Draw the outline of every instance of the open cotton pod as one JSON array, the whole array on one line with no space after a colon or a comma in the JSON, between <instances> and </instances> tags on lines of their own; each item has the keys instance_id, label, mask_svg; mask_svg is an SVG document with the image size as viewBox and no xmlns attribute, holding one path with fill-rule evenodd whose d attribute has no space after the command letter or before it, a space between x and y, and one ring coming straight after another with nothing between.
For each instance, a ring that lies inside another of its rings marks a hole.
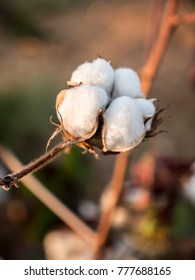
<instances>
[{"instance_id":1,"label":"open cotton pod","mask_svg":"<svg viewBox=\"0 0 195 280\"><path fill-rule=\"evenodd\" d=\"M140 97L144 97L141 87L141 82L139 77L137 73L133 70L129 68L119 68L115 70L114 77L113 97L114 98L116 98L120 96L128 96L134 98Z\"/></svg>"},{"instance_id":2,"label":"open cotton pod","mask_svg":"<svg viewBox=\"0 0 195 280\"><path fill-rule=\"evenodd\" d=\"M79 84L86 84L101 87L106 91L109 96L111 91L112 90L114 78L114 71L112 67L109 62L104 59L100 58L96 58L98 59L93 60L93 62L86 62L82 64L73 72L70 81L74 84L72 85Z\"/></svg>"},{"instance_id":3,"label":"open cotton pod","mask_svg":"<svg viewBox=\"0 0 195 280\"><path fill-rule=\"evenodd\" d=\"M62 90L58 95L56 101L56 107L57 115L61 123L62 127L62 133L70 140L75 140L79 141L84 140L89 138L96 132L98 125L98 117L108 102L108 98L107 94L104 89L98 87L87 85L83 85L66 90Z\"/></svg>"},{"instance_id":4,"label":"open cotton pod","mask_svg":"<svg viewBox=\"0 0 195 280\"><path fill-rule=\"evenodd\" d=\"M103 151L106 152L106 151L121 152L129 150L135 147L140 144L145 136L145 130L143 117L138 106L132 98L126 96L122 96L117 98L113 100L107 109L103 114L104 122L102 133Z\"/></svg>"}]
</instances>

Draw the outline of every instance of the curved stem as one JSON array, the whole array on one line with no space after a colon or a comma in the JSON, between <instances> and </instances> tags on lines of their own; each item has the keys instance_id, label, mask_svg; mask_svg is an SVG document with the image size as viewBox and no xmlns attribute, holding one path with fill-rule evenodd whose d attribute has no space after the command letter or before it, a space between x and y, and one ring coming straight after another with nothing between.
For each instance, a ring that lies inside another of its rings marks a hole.
<instances>
[{"instance_id":1,"label":"curved stem","mask_svg":"<svg viewBox=\"0 0 195 280\"><path fill-rule=\"evenodd\" d=\"M122 189L124 178L126 172L129 154L129 152L126 152L119 154L116 159L114 168L111 180L108 186L108 187L104 193L103 196L105 196L103 200L105 202L101 210L101 214L97 231L98 235L97 236L95 252L94 258L96 259L100 259L101 257L101 250L104 245L106 241L107 237L112 221L113 214L117 204Z\"/></svg>"},{"instance_id":2,"label":"curved stem","mask_svg":"<svg viewBox=\"0 0 195 280\"><path fill-rule=\"evenodd\" d=\"M176 11L177 7L177 0L170 0L168 1L167 2L166 13L162 22L157 39L150 53L146 62L141 71L142 89L145 94L148 95L152 87L154 79L157 74L159 67L165 52L167 48L174 30L175 30L175 26L171 23L172 18Z\"/></svg>"},{"instance_id":3,"label":"curved stem","mask_svg":"<svg viewBox=\"0 0 195 280\"><path fill-rule=\"evenodd\" d=\"M149 17L149 25L147 38L145 48L145 57L147 58L151 50L154 45L156 38L157 34L158 34L161 22L163 9L164 5L164 0L152 0Z\"/></svg>"},{"instance_id":4,"label":"curved stem","mask_svg":"<svg viewBox=\"0 0 195 280\"><path fill-rule=\"evenodd\" d=\"M65 223L79 236L88 244L92 247L95 239L96 241L96 233L92 231L89 227L70 210L57 198L42 184L32 175L29 175L22 178L20 175L21 181L25 186L29 190L53 212L57 216ZM19 169L23 170L23 167L19 160L9 151L2 146L0 146L0 156L2 160L6 165L9 169L13 171ZM47 158L51 157L51 152L37 160L37 164L40 159L43 161ZM61 150L59 144L55 152L55 157ZM13 174L21 174L19 172ZM54 158L52 154L52 159Z\"/></svg>"},{"instance_id":5,"label":"curved stem","mask_svg":"<svg viewBox=\"0 0 195 280\"><path fill-rule=\"evenodd\" d=\"M25 176L40 169L47 164L52 161L63 152L65 148L71 146L75 144L75 142L74 142L68 141L70 142L64 143L63 142L59 144L54 148L45 154L41 156L32 162L31 162L24 167L20 167L22 168L18 171L9 175L5 176L4 178L0 178L0 187L5 188L3 189L8 190L13 186L17 187L18 185L18 181ZM4 151L6 149L1 146L0 147L0 152L2 153L3 149Z\"/></svg>"}]
</instances>

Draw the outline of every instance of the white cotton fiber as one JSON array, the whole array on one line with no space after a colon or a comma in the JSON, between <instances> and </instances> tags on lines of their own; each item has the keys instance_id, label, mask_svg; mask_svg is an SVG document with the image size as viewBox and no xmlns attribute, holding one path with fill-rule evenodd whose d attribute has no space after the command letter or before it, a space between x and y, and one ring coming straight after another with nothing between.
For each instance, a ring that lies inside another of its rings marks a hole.
<instances>
[{"instance_id":1,"label":"white cotton fiber","mask_svg":"<svg viewBox=\"0 0 195 280\"><path fill-rule=\"evenodd\" d=\"M101 109L105 107L108 101L108 96L104 89L98 87L87 85L80 85L82 86L75 87L64 91L64 98L61 98L60 93L59 94L60 98L60 102L57 106L57 113L59 120L63 122L64 129L68 131L75 139L87 139L91 137L95 132L98 126L97 119L99 113Z\"/></svg>"},{"instance_id":2,"label":"white cotton fiber","mask_svg":"<svg viewBox=\"0 0 195 280\"><path fill-rule=\"evenodd\" d=\"M146 119L150 118L154 116L156 111L156 107L154 105L154 101L155 103L156 99L148 99L142 98L139 98L135 99L135 101L143 115L144 119Z\"/></svg>"},{"instance_id":3,"label":"white cotton fiber","mask_svg":"<svg viewBox=\"0 0 195 280\"><path fill-rule=\"evenodd\" d=\"M70 81L73 82L92 85L96 86L101 87L110 95L111 90L112 90L114 78L114 71L112 67L109 62L101 58L97 58L99 59L96 59L92 62L84 62L86 63L80 65L72 74Z\"/></svg>"},{"instance_id":4,"label":"white cotton fiber","mask_svg":"<svg viewBox=\"0 0 195 280\"><path fill-rule=\"evenodd\" d=\"M143 139L145 135L145 129L144 124L143 117L140 111L135 102L132 98L126 96L122 96L115 99L111 103L103 115L104 117L104 125L102 135L102 139L104 147L104 151L111 151L120 152L128 150L133 148L137 146Z\"/></svg>"},{"instance_id":5,"label":"white cotton fiber","mask_svg":"<svg viewBox=\"0 0 195 280\"><path fill-rule=\"evenodd\" d=\"M140 79L137 73L133 70L129 68L119 68L115 70L114 81L113 98L115 98L121 96L128 96L133 98L140 97L144 97L143 93L142 92Z\"/></svg>"},{"instance_id":6,"label":"white cotton fiber","mask_svg":"<svg viewBox=\"0 0 195 280\"><path fill-rule=\"evenodd\" d=\"M145 128L146 132L151 130L152 128L152 126L153 118L151 118L147 120L145 124Z\"/></svg>"}]
</instances>

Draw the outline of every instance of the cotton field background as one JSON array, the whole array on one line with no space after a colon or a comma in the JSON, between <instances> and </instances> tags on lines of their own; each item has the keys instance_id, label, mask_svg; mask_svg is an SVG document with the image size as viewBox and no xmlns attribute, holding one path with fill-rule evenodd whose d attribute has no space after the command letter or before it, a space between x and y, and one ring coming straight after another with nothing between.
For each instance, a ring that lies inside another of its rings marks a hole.
<instances>
[{"instance_id":1,"label":"cotton field background","mask_svg":"<svg viewBox=\"0 0 195 280\"><path fill-rule=\"evenodd\" d=\"M8 2L4 0L0 4L0 144L11 151L25 164L45 153L48 140L55 130L49 119L52 114L54 122L58 122L55 108L56 96L61 90L65 89L73 71L85 61L92 61L100 56L110 62L114 68L129 67L140 73L152 44L152 31L165 1L146 0L82 1L43 0L15 1ZM160 107L165 108L166 117L159 129L165 131L138 146L130 156L121 195L114 213L110 229L101 253L102 259L195 259L195 138L195 38L194 34L195 23L179 26L172 37L148 98L157 98ZM19 189L13 188L8 193L0 188L0 259L85 259L92 258L91 248L24 186L20 185ZM109 184L117 154L103 155L97 150L100 160L96 160L92 154L82 154L82 149L75 147L68 153L59 157L34 175L84 222L92 229L96 230L100 213L100 205L107 205L112 198L102 195ZM195 13L195 1L180 1L180 13ZM10 172L4 163L0 162L0 178ZM51 147L59 141L57 136L52 142Z\"/></svg>"}]
</instances>

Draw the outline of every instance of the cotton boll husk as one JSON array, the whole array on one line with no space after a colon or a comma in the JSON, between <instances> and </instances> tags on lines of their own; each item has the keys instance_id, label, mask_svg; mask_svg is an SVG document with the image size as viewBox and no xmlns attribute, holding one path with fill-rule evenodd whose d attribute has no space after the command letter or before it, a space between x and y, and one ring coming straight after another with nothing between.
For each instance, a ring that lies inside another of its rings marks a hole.
<instances>
[{"instance_id":1,"label":"cotton boll husk","mask_svg":"<svg viewBox=\"0 0 195 280\"><path fill-rule=\"evenodd\" d=\"M122 96L115 99L111 103L103 115L104 119L104 124L102 134L103 149L106 153L106 151L120 152L129 150L137 146L143 139L145 135L145 130L143 118L141 113L138 107L135 102L132 98L126 96Z\"/></svg>"},{"instance_id":2,"label":"cotton boll husk","mask_svg":"<svg viewBox=\"0 0 195 280\"><path fill-rule=\"evenodd\" d=\"M139 98L135 99L135 101L140 110L141 111L144 118L145 119L146 119L150 118L154 116L156 111L156 106L155 108L154 101L155 103L156 99L148 99L142 98Z\"/></svg>"},{"instance_id":3,"label":"cotton boll husk","mask_svg":"<svg viewBox=\"0 0 195 280\"><path fill-rule=\"evenodd\" d=\"M77 87L66 90L61 91L58 95L56 101L56 109L59 120L62 121L63 127L74 139L78 140L87 139L91 137L96 131L98 126L98 117L102 110L106 105L108 101L108 96L104 89L98 87L87 85L82 85Z\"/></svg>"},{"instance_id":4,"label":"cotton boll husk","mask_svg":"<svg viewBox=\"0 0 195 280\"><path fill-rule=\"evenodd\" d=\"M114 76L114 80L113 97L114 98L121 96L128 96L134 98L140 97L144 97L141 87L141 82L139 77L137 73L133 70L129 68L119 68L115 70Z\"/></svg>"},{"instance_id":5,"label":"cotton boll husk","mask_svg":"<svg viewBox=\"0 0 195 280\"><path fill-rule=\"evenodd\" d=\"M112 90L114 79L114 71L112 67L109 62L101 58L97 58L92 62L86 62L82 64L73 72L70 80L79 84L81 83L84 84L88 84L96 86L101 87L110 95L111 90Z\"/></svg>"}]
</instances>

